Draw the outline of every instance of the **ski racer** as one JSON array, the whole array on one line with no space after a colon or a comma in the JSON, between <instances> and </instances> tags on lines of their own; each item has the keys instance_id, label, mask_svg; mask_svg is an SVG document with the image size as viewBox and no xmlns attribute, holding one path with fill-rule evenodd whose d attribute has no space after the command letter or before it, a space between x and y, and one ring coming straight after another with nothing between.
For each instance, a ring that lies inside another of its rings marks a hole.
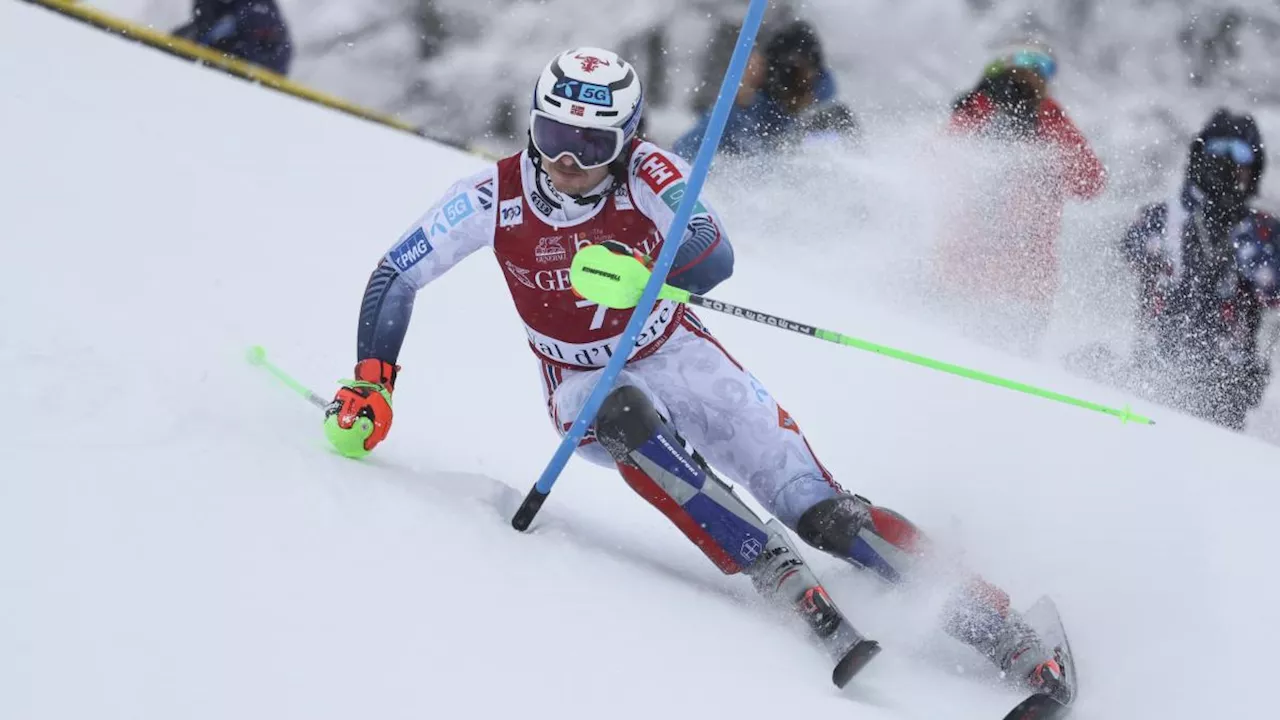
<instances>
[{"instance_id":1,"label":"ski racer","mask_svg":"<svg viewBox=\"0 0 1280 720\"><path fill-rule=\"evenodd\" d=\"M1280 225L1274 217L1250 207L1266 166L1262 137L1253 117L1220 108L1214 112L1190 144L1185 176L1175 198L1146 206L1123 237L1123 252L1138 281L1140 335L1134 362L1142 372L1165 376L1175 388L1169 399L1187 411L1233 429L1243 429L1247 412L1260 402L1270 376L1269 352L1259 352L1259 336L1267 308L1276 304L1277 271L1280 267Z\"/></svg>"},{"instance_id":2,"label":"ski racer","mask_svg":"<svg viewBox=\"0 0 1280 720\"><path fill-rule=\"evenodd\" d=\"M848 625L792 544L786 528L813 546L893 582L903 581L926 550L927 539L903 517L842 489L814 455L797 422L719 341L687 306L662 300L646 311L648 318L633 348L617 344L631 312L611 310L578 298L569 284L569 268L576 251L597 243L623 254L656 255L667 241L680 243L668 282L698 294L709 291L732 275L734 256L723 221L709 205L700 201L680 238L664 238L686 188L687 164L676 155L634 137L643 109L642 84L633 67L609 50L581 46L559 54L546 65L533 88L528 148L457 182L392 245L370 277L360 306L354 381L339 389L326 411L325 432L343 453L358 455L383 442L392 426L392 395L400 377L399 355L417 292L472 253L488 248L498 262L525 328L551 421L562 437L572 425L610 357L622 351L630 357L577 451L583 459L618 470L627 484L670 519L723 573L746 573L763 595L798 612L839 662L833 677L840 686L879 649ZM955 596L944 622L949 632L980 650L1011 677L1045 692L1055 691L1063 673L1052 653L1010 607L1007 594L974 577ZM763 522L711 468L747 489L776 519Z\"/></svg>"}]
</instances>

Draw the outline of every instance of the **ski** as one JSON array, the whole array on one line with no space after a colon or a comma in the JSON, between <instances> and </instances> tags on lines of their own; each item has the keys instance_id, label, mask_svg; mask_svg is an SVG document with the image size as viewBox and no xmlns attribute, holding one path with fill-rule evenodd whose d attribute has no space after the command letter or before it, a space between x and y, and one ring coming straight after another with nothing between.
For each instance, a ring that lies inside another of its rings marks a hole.
<instances>
[{"instance_id":1,"label":"ski","mask_svg":"<svg viewBox=\"0 0 1280 720\"><path fill-rule=\"evenodd\" d=\"M881 651L878 641L864 639L856 643L835 666L832 675L832 681L839 688L844 688L861 669Z\"/></svg>"},{"instance_id":2,"label":"ski","mask_svg":"<svg viewBox=\"0 0 1280 720\"><path fill-rule=\"evenodd\" d=\"M1070 710L1070 706L1064 704L1050 695L1044 694L1033 694L1022 701L1012 710L1004 716L1004 720L1059 720L1066 717Z\"/></svg>"}]
</instances>

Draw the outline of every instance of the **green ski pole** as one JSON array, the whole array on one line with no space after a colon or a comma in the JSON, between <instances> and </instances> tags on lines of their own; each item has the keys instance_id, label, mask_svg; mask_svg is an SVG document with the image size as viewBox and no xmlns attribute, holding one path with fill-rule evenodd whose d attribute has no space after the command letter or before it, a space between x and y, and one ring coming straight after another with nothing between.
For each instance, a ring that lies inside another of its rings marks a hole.
<instances>
[{"instance_id":1,"label":"green ski pole","mask_svg":"<svg viewBox=\"0 0 1280 720\"><path fill-rule=\"evenodd\" d=\"M1128 407L1118 409L1002 377L893 348L698 295L664 284L659 292L659 298L680 302L881 355L947 373L1120 418L1124 422L1154 425L1154 420L1132 413ZM613 309L627 309L636 305L649 275L649 269L636 257L615 253L601 245L592 245L579 250L573 260L570 278L574 290L584 298Z\"/></svg>"},{"instance_id":2,"label":"green ski pole","mask_svg":"<svg viewBox=\"0 0 1280 720\"><path fill-rule=\"evenodd\" d=\"M258 344L249 348L246 354L246 358L250 364L262 368L286 386L318 408L323 409L328 405L329 401L316 394L294 379L267 359L266 349Z\"/></svg>"}]
</instances>

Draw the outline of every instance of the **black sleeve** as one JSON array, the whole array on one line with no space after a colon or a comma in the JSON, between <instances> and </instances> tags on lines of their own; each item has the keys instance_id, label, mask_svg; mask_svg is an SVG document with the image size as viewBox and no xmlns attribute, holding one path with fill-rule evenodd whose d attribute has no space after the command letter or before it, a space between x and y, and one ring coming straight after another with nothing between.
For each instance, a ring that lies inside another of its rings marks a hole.
<instances>
[{"instance_id":1,"label":"black sleeve","mask_svg":"<svg viewBox=\"0 0 1280 720\"><path fill-rule=\"evenodd\" d=\"M192 5L192 11L190 20L173 30L171 34L188 40L197 41L208 31L219 16L221 9L217 0L195 0Z\"/></svg>"},{"instance_id":2,"label":"black sleeve","mask_svg":"<svg viewBox=\"0 0 1280 720\"><path fill-rule=\"evenodd\" d=\"M1136 221L1128 227L1122 239L1121 246L1122 254L1131 267L1141 272L1148 270L1152 264L1162 261L1163 252L1153 253L1151 249L1153 243L1162 239L1166 231L1168 209L1166 203L1156 203L1142 209Z\"/></svg>"},{"instance_id":3,"label":"black sleeve","mask_svg":"<svg viewBox=\"0 0 1280 720\"><path fill-rule=\"evenodd\" d=\"M357 338L357 360L374 358L395 364L402 346L412 314L416 291L402 276L398 268L388 260L384 259L370 276L361 305Z\"/></svg>"}]
</instances>

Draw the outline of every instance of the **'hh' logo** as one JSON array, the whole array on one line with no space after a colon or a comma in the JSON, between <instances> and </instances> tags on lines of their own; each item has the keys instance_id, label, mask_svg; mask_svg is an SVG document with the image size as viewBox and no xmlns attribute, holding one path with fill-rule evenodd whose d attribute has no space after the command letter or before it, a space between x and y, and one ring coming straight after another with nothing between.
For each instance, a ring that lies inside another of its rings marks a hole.
<instances>
[{"instance_id":1,"label":"'hh' logo","mask_svg":"<svg viewBox=\"0 0 1280 720\"><path fill-rule=\"evenodd\" d=\"M543 264L557 262L563 262L567 260L567 254L565 249L561 242L561 236L550 236L541 238L538 242L534 250L534 256L536 261Z\"/></svg>"},{"instance_id":2,"label":"'hh' logo","mask_svg":"<svg viewBox=\"0 0 1280 720\"><path fill-rule=\"evenodd\" d=\"M649 186L655 194L659 193L672 182L680 176L678 169L665 157L658 153L653 153L640 165L640 176Z\"/></svg>"}]
</instances>

